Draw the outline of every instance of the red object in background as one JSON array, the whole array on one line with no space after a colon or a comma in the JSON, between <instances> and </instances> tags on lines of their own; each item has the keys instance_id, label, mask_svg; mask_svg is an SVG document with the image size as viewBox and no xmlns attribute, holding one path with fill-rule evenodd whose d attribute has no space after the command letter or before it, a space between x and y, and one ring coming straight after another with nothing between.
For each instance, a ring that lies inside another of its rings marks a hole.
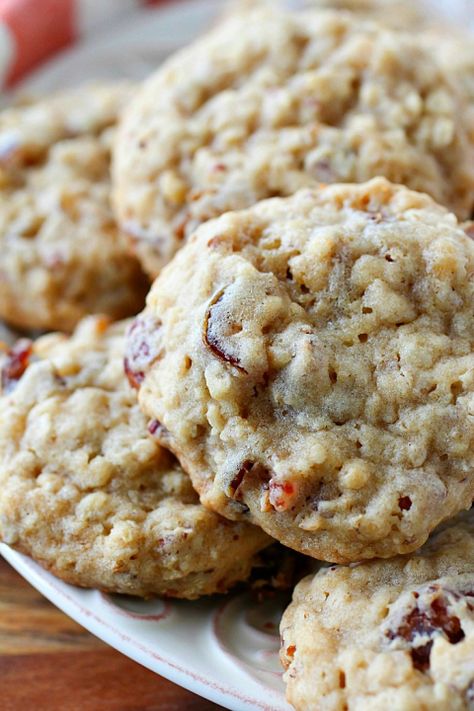
<instances>
[{"instance_id":1,"label":"red object in background","mask_svg":"<svg viewBox=\"0 0 474 711\"><path fill-rule=\"evenodd\" d=\"M10 51L3 57L0 52L0 70L3 86L10 87L29 72L59 51L74 44L82 36L84 31L89 32L88 28L81 27L82 12L86 11L86 16L93 16L94 4L89 0L0 0L0 25L6 28L7 37L0 37L0 42L9 40ZM132 4L126 0L116 0L116 4L107 5L107 11L112 22L128 15L133 9L135 3L136 9L166 4L177 0L133 0ZM101 0L96 0L99 20L104 20L104 11L100 6ZM1 63L6 63L6 72Z\"/></svg>"},{"instance_id":2,"label":"red object in background","mask_svg":"<svg viewBox=\"0 0 474 711\"><path fill-rule=\"evenodd\" d=\"M76 38L75 7L75 0L0 0L0 21L8 26L15 42L15 49L13 59L6 76L6 85L11 86L18 78L43 61L52 54L74 42Z\"/></svg>"}]
</instances>

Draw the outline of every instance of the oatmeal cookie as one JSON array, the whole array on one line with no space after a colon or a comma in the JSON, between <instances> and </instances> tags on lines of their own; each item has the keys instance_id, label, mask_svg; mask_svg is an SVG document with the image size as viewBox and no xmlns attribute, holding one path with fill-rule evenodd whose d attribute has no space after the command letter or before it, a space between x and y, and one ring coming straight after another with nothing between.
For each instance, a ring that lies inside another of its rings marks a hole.
<instances>
[{"instance_id":1,"label":"oatmeal cookie","mask_svg":"<svg viewBox=\"0 0 474 711\"><path fill-rule=\"evenodd\" d=\"M457 78L461 83L464 91L472 105L474 102L474 41L471 34L456 33L450 34L433 31L425 34L422 37L425 46L435 53L442 66L448 71L451 71L456 74Z\"/></svg>"},{"instance_id":2,"label":"oatmeal cookie","mask_svg":"<svg viewBox=\"0 0 474 711\"><path fill-rule=\"evenodd\" d=\"M376 20L382 24L396 29L410 31L422 29L430 25L430 20L421 3L407 0L235 0L229 4L227 12L246 12L260 6L274 9L276 6L286 10L328 9L348 11L366 19Z\"/></svg>"},{"instance_id":3,"label":"oatmeal cookie","mask_svg":"<svg viewBox=\"0 0 474 711\"><path fill-rule=\"evenodd\" d=\"M89 313L105 313L115 318L134 314L142 307L147 286L146 280L136 259L130 256L127 241L117 228L110 204L110 153L115 121L121 108L132 92L127 84L89 86L44 98L33 103L5 110L0 117L0 317L19 327L71 330L80 318Z\"/></svg>"},{"instance_id":4,"label":"oatmeal cookie","mask_svg":"<svg viewBox=\"0 0 474 711\"><path fill-rule=\"evenodd\" d=\"M63 580L81 586L143 596L157 594L190 599L224 590L249 576L257 552L271 541L262 531L246 523L232 523L202 507L189 479L171 454L161 448L155 436L159 423L148 423L139 410L135 391L129 387L123 374L123 342L126 323L109 325L104 318L90 317L81 323L71 338L55 334L41 338L33 344L22 341L10 352L2 371L3 394L0 403L0 537L5 543L27 554Z\"/></svg>"},{"instance_id":5,"label":"oatmeal cookie","mask_svg":"<svg viewBox=\"0 0 474 711\"><path fill-rule=\"evenodd\" d=\"M392 711L471 711L474 703L474 517L472 513L460 517L443 530L435 534L423 548L412 555L400 556L388 561L373 561L358 565L323 568L313 577L306 578L297 586L292 603L284 614L281 625L282 642L281 659L286 668L287 698L297 711L378 711L383 708Z\"/></svg>"},{"instance_id":6,"label":"oatmeal cookie","mask_svg":"<svg viewBox=\"0 0 474 711\"><path fill-rule=\"evenodd\" d=\"M463 218L469 217L474 201L474 145L466 115L467 100L453 73L441 69L432 52L425 49L417 36L395 32L345 13L326 11L287 13L276 10L236 15L199 42L177 54L147 81L128 107L121 124L114 157L114 196L121 226L134 240L144 268L155 276L199 223L228 211L249 207L262 198L291 195L302 187L323 183L362 182L379 175L429 194Z\"/></svg>"},{"instance_id":7,"label":"oatmeal cookie","mask_svg":"<svg viewBox=\"0 0 474 711\"><path fill-rule=\"evenodd\" d=\"M457 223L456 218L429 198L380 178L363 185L339 185L303 190L291 198L267 200L246 211L229 213L203 225L155 281L143 312L135 322L128 336L126 366L131 383L139 387L142 410L162 423L159 438L177 454L206 505L230 517L250 519L284 544L322 560L341 562L410 552L421 546L438 523L471 506L474 490L474 243Z\"/></svg>"}]
</instances>

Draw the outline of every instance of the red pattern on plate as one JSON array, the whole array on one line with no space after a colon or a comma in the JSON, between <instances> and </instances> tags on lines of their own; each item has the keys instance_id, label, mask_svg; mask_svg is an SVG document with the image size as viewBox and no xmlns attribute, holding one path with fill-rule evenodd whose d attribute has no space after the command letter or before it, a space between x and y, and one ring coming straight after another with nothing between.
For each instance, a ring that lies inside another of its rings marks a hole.
<instances>
[{"instance_id":1,"label":"red pattern on plate","mask_svg":"<svg viewBox=\"0 0 474 711\"><path fill-rule=\"evenodd\" d=\"M263 678L270 676L281 678L283 672L279 660L280 641L279 630L279 625L269 621L276 615L279 620L289 602L286 595L278 596L259 602L257 597L251 593L245 593L239 596L233 596L225 600L213 613L212 627L214 636L221 650L241 668L255 672L260 672ZM237 628L246 632L248 647L244 644L239 646ZM256 679L261 683L261 679Z\"/></svg>"},{"instance_id":2,"label":"red pattern on plate","mask_svg":"<svg viewBox=\"0 0 474 711\"><path fill-rule=\"evenodd\" d=\"M171 658L164 657L149 646L138 639L125 634L121 628L112 624L90 607L82 604L76 598L75 594L69 594L67 590L75 591L74 587L68 585L57 579L33 561L25 556L10 549L7 554L2 555L25 577L20 566L15 565L19 561L33 574L26 579L55 604L89 630L86 620L89 618L110 634L101 635L95 627L92 633L101 638L112 646L136 661L153 670L157 671L152 665L143 660L137 658L136 651L159 663L161 667L158 673L173 680L172 676L166 673L166 669L176 671L198 683L202 689L194 691L207 698L213 698L202 691L207 687L224 695L242 702L254 709L259 709L263 711L274 711L274 706L261 702L257 699L247 696L245 692L216 682L211 678L197 673ZM130 651L124 651L120 642L126 643ZM41 580L43 585L39 587L35 586L35 579ZM70 612L73 608L77 613L77 617ZM187 689L191 687L177 681Z\"/></svg>"},{"instance_id":3,"label":"red pattern on plate","mask_svg":"<svg viewBox=\"0 0 474 711\"><path fill-rule=\"evenodd\" d=\"M123 596L124 600L119 600L120 596L113 597L112 595L100 592L101 598L105 605L107 605L114 609L115 613L130 618L145 621L151 621L158 622L166 619L171 615L172 611L171 604L164 599L158 598L154 601L155 605L157 601L161 606L160 612L151 614L145 613L139 613L124 607L126 596Z\"/></svg>"}]
</instances>

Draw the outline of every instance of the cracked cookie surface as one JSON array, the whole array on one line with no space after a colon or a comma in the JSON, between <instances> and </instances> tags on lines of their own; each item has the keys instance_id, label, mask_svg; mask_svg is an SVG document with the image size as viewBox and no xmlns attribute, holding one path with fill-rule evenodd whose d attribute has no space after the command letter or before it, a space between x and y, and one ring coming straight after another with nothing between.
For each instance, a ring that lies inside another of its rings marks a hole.
<instances>
[{"instance_id":1,"label":"cracked cookie surface","mask_svg":"<svg viewBox=\"0 0 474 711\"><path fill-rule=\"evenodd\" d=\"M340 11L286 13L273 9L235 15L199 42L177 54L146 82L125 112L114 154L114 197L121 226L130 236L146 271L155 276L200 223L230 210L246 208L267 197L291 195L300 188L320 183L363 182L379 175L427 193L465 219L470 215L474 199L474 144L466 114L467 99L452 71L441 69L433 51L425 49L417 36L398 33Z\"/></svg>"},{"instance_id":2,"label":"cracked cookie surface","mask_svg":"<svg viewBox=\"0 0 474 711\"><path fill-rule=\"evenodd\" d=\"M470 711L474 705L474 514L463 514L437 533L416 553L384 561L375 561L353 566L336 566L322 569L315 575L304 579L295 590L292 603L284 614L280 628L282 639L281 659L286 669L287 699L299 711L318 708L322 711L374 711L385 708L397 711Z\"/></svg>"},{"instance_id":3,"label":"cracked cookie surface","mask_svg":"<svg viewBox=\"0 0 474 711\"><path fill-rule=\"evenodd\" d=\"M7 544L28 555L68 583L109 591L145 596L156 594L188 599L223 591L249 576L259 550L272 542L262 531L246 523L232 523L202 507L188 477L171 454L159 445L154 435L159 423L149 423L139 410L135 391L129 387L123 374L123 345L126 323L108 324L103 318L90 317L82 322L71 338L55 334L41 338L33 344L23 341L4 358L2 376L4 392L0 400L0 537Z\"/></svg>"},{"instance_id":4,"label":"cracked cookie surface","mask_svg":"<svg viewBox=\"0 0 474 711\"><path fill-rule=\"evenodd\" d=\"M323 560L340 562L405 553L417 549L442 520L470 507L474 494L474 241L467 237L453 216L426 196L376 178L365 185L338 185L298 192L293 198L267 200L246 211L229 213L202 226L153 284L145 311L137 318L128 336L126 367L145 413L161 422L160 437L178 456L206 505L231 517L247 517L286 545Z\"/></svg>"},{"instance_id":5,"label":"cracked cookie surface","mask_svg":"<svg viewBox=\"0 0 474 711\"><path fill-rule=\"evenodd\" d=\"M71 330L82 317L90 313L105 313L115 318L132 315L142 308L147 282L136 259L130 256L127 240L117 228L110 203L110 151L117 117L133 91L129 85L128 84L92 85L42 98L24 106L13 107L0 113L0 317L21 328Z\"/></svg>"}]
</instances>

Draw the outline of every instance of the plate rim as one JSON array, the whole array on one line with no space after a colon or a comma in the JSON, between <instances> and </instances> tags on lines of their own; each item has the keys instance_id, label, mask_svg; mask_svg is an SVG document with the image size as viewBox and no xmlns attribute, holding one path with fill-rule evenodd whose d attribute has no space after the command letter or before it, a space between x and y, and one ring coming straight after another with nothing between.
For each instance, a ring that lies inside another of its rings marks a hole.
<instances>
[{"instance_id":1,"label":"plate rim","mask_svg":"<svg viewBox=\"0 0 474 711\"><path fill-rule=\"evenodd\" d=\"M275 706L263 702L257 698L246 696L231 687L220 684L214 680L169 660L114 626L99 616L96 611L90 609L77 600L73 592L67 593L69 588L79 594L93 591L75 587L57 579L33 560L13 549L4 543L0 543L0 554L16 571L20 575L54 605L92 634L110 646L142 666L187 690L232 711L274 711ZM277 693L263 684L262 689L270 695Z\"/></svg>"}]
</instances>

